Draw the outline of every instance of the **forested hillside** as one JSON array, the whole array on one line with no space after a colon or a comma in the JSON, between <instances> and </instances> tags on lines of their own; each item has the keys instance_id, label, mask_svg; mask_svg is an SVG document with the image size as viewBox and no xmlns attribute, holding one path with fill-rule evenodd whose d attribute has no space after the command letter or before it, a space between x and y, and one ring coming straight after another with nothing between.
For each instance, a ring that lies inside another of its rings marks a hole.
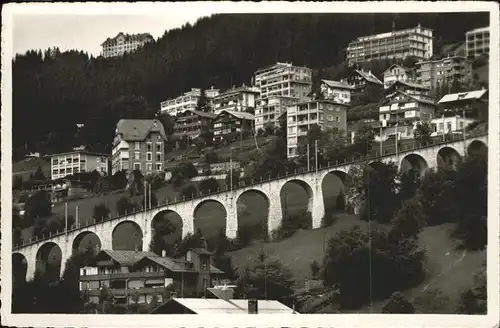
<instances>
[{"instance_id":1,"label":"forested hillside","mask_svg":"<svg viewBox=\"0 0 500 328\"><path fill-rule=\"evenodd\" d=\"M24 151L37 151L48 152L69 150L73 145L84 143L99 151L109 151L115 124L119 118L144 118L153 116L162 100L188 90L192 87L206 88L212 86L223 89L244 82L249 83L253 72L260 67L279 61L290 61L297 65L305 65L315 69L337 65L345 59L345 49L349 41L359 36L390 31L394 19L397 29L415 26L420 23L424 26L433 28L437 49L444 43L462 41L466 30L489 24L487 13L437 14L358 14L354 16L345 14L268 14L216 15L201 19L194 26L188 25L167 32L157 41L134 53L118 58L93 58L82 52L74 51L60 53L58 49L31 51L25 54L16 56L13 62L13 141L17 156ZM76 123L85 123L85 128L77 134Z\"/></svg>"}]
</instances>

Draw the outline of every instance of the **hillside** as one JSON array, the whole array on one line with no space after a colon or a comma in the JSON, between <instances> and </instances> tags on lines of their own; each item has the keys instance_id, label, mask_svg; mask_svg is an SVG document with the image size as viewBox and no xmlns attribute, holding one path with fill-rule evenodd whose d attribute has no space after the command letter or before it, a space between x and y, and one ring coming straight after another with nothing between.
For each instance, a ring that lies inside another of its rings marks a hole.
<instances>
[{"instance_id":1,"label":"hillside","mask_svg":"<svg viewBox=\"0 0 500 328\"><path fill-rule=\"evenodd\" d=\"M485 25L489 19L487 13L425 13L421 14L262 14L217 15L201 19L192 26L188 24L180 28L168 31L161 38L138 51L120 58L90 58L86 53L75 51L61 53L58 49L32 51L16 57L13 62L13 143L16 155L23 152L25 145L27 151L55 152L69 150L73 145L86 144L98 151L109 151L116 122L120 118L137 118L152 117L159 108L159 102L195 87L205 88L212 86L222 89L245 82L249 82L254 71L277 61L287 61L299 65L306 65L314 69L340 64L345 58L345 48L349 42L359 36L389 31L394 20L397 30L419 24L433 28L437 40L451 42L462 41L466 30ZM85 124L83 131L77 133L75 123Z\"/></svg>"}]
</instances>

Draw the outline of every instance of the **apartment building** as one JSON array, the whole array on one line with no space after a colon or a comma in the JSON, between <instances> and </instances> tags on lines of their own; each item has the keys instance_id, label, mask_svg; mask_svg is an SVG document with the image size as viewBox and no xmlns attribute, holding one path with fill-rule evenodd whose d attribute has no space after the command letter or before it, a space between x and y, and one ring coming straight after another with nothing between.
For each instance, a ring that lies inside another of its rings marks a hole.
<instances>
[{"instance_id":1,"label":"apartment building","mask_svg":"<svg viewBox=\"0 0 500 328\"><path fill-rule=\"evenodd\" d=\"M78 173L87 172L91 172L95 170L102 175L108 175L109 158L108 154L97 153L82 151L73 151L75 152L70 152L55 154L51 155L51 179L54 180L66 177L66 176Z\"/></svg>"},{"instance_id":2,"label":"apartment building","mask_svg":"<svg viewBox=\"0 0 500 328\"><path fill-rule=\"evenodd\" d=\"M246 86L244 83L242 86L236 88L234 87L225 91L220 93L213 98L213 106L214 114L218 115L225 110L239 112L244 112L248 109L255 110L256 105L256 101L259 96L260 92L259 88Z\"/></svg>"},{"instance_id":3,"label":"apartment building","mask_svg":"<svg viewBox=\"0 0 500 328\"><path fill-rule=\"evenodd\" d=\"M179 114L176 119L173 130L174 131L173 135L180 138L185 136L191 139L199 136L203 129L206 128L211 129L213 120L217 117L215 114L208 112L203 112L190 109Z\"/></svg>"},{"instance_id":4,"label":"apartment building","mask_svg":"<svg viewBox=\"0 0 500 328\"><path fill-rule=\"evenodd\" d=\"M458 115L486 120L488 116L488 90L484 89L479 90L475 90L444 95L438 102L439 107L438 108L439 114L450 115Z\"/></svg>"},{"instance_id":5,"label":"apartment building","mask_svg":"<svg viewBox=\"0 0 500 328\"><path fill-rule=\"evenodd\" d=\"M474 29L466 32L466 56L470 58L477 57L484 55L489 55L489 47L490 31L489 27L483 27L481 28Z\"/></svg>"},{"instance_id":6,"label":"apartment building","mask_svg":"<svg viewBox=\"0 0 500 328\"><path fill-rule=\"evenodd\" d=\"M139 170L145 175L164 170L164 147L167 139L164 128L161 122L155 119L151 120L125 119L121 119L117 124L115 135L113 142L112 157L112 170L113 174L121 170L129 171L134 170Z\"/></svg>"},{"instance_id":7,"label":"apartment building","mask_svg":"<svg viewBox=\"0 0 500 328\"><path fill-rule=\"evenodd\" d=\"M306 136L310 128L314 125L318 125L321 129L336 128L347 132L347 109L349 105L342 103L337 103L330 100L307 100L288 106L286 114L287 116L287 156L290 158L296 156L296 151L299 139Z\"/></svg>"},{"instance_id":8,"label":"apartment building","mask_svg":"<svg viewBox=\"0 0 500 328\"><path fill-rule=\"evenodd\" d=\"M463 129L467 127L470 124L476 121L476 120L469 118L465 118L459 115L446 115L442 114L441 117L437 117L430 120L431 128L431 132L432 130L431 136L434 136L458 132L459 133L463 132Z\"/></svg>"},{"instance_id":9,"label":"apartment building","mask_svg":"<svg viewBox=\"0 0 500 328\"><path fill-rule=\"evenodd\" d=\"M273 126L278 127L280 126L279 122L279 118L286 112L288 106L299 101L299 98L292 97L286 96L270 96L270 97L263 99L258 100L258 105L255 111L255 120L254 127L256 132L262 129L269 123L273 124Z\"/></svg>"},{"instance_id":10,"label":"apartment building","mask_svg":"<svg viewBox=\"0 0 500 328\"><path fill-rule=\"evenodd\" d=\"M472 69L472 62L464 57L462 56L454 56L437 60L421 61L416 63L417 82L432 89L436 89L437 85L450 84L454 81L457 81L463 84L467 84L471 81Z\"/></svg>"},{"instance_id":11,"label":"apartment building","mask_svg":"<svg viewBox=\"0 0 500 328\"><path fill-rule=\"evenodd\" d=\"M163 101L160 105L160 109L161 113L166 113L172 116L176 116L181 113L185 112L187 110L195 110L202 91L198 88L192 88L191 90L181 95L174 98ZM205 90L205 94L209 104L212 106L213 100L219 93L219 89L215 89L213 87Z\"/></svg>"},{"instance_id":12,"label":"apartment building","mask_svg":"<svg viewBox=\"0 0 500 328\"><path fill-rule=\"evenodd\" d=\"M384 88L389 88L393 83L397 81L408 82L414 82L416 78L416 73L414 69L405 67L398 65L392 64L387 70L383 72L383 80Z\"/></svg>"},{"instance_id":13,"label":"apartment building","mask_svg":"<svg viewBox=\"0 0 500 328\"><path fill-rule=\"evenodd\" d=\"M125 34L121 32L113 38L107 38L101 45L102 49L101 51L101 55L106 58L120 56L126 53L132 52L144 46L146 43L154 41L154 39L149 33L133 34Z\"/></svg>"},{"instance_id":14,"label":"apartment building","mask_svg":"<svg viewBox=\"0 0 500 328\"><path fill-rule=\"evenodd\" d=\"M381 129L380 138L385 139L392 135L398 134L398 139L413 138L413 129L414 123L423 120L429 120L435 115L436 105L431 98L422 94L418 95L412 95L401 91L397 91L387 98L386 98L379 108L379 120Z\"/></svg>"},{"instance_id":15,"label":"apartment building","mask_svg":"<svg viewBox=\"0 0 500 328\"><path fill-rule=\"evenodd\" d=\"M403 59L409 56L415 57L421 60L425 60L431 58L433 54L433 33L432 29L421 27L419 23L417 27L385 33L360 37L349 43L347 50L347 58L349 66L359 63L366 62L377 59Z\"/></svg>"},{"instance_id":16,"label":"apartment building","mask_svg":"<svg viewBox=\"0 0 500 328\"><path fill-rule=\"evenodd\" d=\"M232 141L232 139L236 140L240 138L247 136L252 132L253 128L254 119L254 115L250 113L238 111L223 110L213 121L214 140L227 140Z\"/></svg>"},{"instance_id":17,"label":"apartment building","mask_svg":"<svg viewBox=\"0 0 500 328\"><path fill-rule=\"evenodd\" d=\"M150 303L154 296L159 303L178 293L180 297L188 296L197 297L204 296L206 289L212 286L212 280L220 279L225 273L211 265L212 254L203 248L189 249L182 258L175 259L166 257L164 253L160 256L152 252L131 251L123 250L101 250L88 265L80 269L80 291L88 296L88 303L98 303L103 287L107 290L116 305L127 305L136 303L141 304ZM181 285L180 290L171 291L167 288Z\"/></svg>"},{"instance_id":18,"label":"apartment building","mask_svg":"<svg viewBox=\"0 0 500 328\"><path fill-rule=\"evenodd\" d=\"M312 69L305 67L295 66L291 63L279 63L257 70L254 74L254 84L260 91L260 100L272 96L285 96L296 97L302 99L306 98L310 91L312 82Z\"/></svg>"},{"instance_id":19,"label":"apartment building","mask_svg":"<svg viewBox=\"0 0 500 328\"><path fill-rule=\"evenodd\" d=\"M324 99L330 100L335 102L340 103L350 104L352 92L355 88L343 80L339 81L328 80L322 79L320 85L320 91Z\"/></svg>"}]
</instances>

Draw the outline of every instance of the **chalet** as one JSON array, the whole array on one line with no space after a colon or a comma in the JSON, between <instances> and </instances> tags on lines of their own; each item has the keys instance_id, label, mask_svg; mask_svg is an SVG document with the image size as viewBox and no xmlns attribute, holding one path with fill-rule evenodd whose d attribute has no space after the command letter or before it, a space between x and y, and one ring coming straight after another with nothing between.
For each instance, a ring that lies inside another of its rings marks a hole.
<instances>
[{"instance_id":1,"label":"chalet","mask_svg":"<svg viewBox=\"0 0 500 328\"><path fill-rule=\"evenodd\" d=\"M181 137L185 136L191 139L198 137L204 128L210 129L213 121L216 117L216 115L212 113L193 110L189 109L177 115L173 129L174 131L173 135L177 137Z\"/></svg>"},{"instance_id":2,"label":"chalet","mask_svg":"<svg viewBox=\"0 0 500 328\"><path fill-rule=\"evenodd\" d=\"M365 89L369 85L374 85L378 87L382 88L384 84L370 71L359 70L355 69L349 74L345 80L350 85L356 90L359 91Z\"/></svg>"},{"instance_id":3,"label":"chalet","mask_svg":"<svg viewBox=\"0 0 500 328\"><path fill-rule=\"evenodd\" d=\"M214 119L213 124L214 136L214 140L222 140L233 137L237 138L242 137L247 135L252 132L254 121L254 115L250 113L246 112L235 111L227 110L222 110L218 116Z\"/></svg>"},{"instance_id":4,"label":"chalet","mask_svg":"<svg viewBox=\"0 0 500 328\"><path fill-rule=\"evenodd\" d=\"M324 99L331 100L335 102L340 103L349 104L351 100L351 94L354 87L342 80L341 81L325 80L321 80L320 89Z\"/></svg>"},{"instance_id":5,"label":"chalet","mask_svg":"<svg viewBox=\"0 0 500 328\"><path fill-rule=\"evenodd\" d=\"M405 67L399 65L393 64L387 70L382 73L383 79L384 88L389 88L394 82L398 81L409 82L413 82L416 77L416 73L414 69Z\"/></svg>"}]
</instances>

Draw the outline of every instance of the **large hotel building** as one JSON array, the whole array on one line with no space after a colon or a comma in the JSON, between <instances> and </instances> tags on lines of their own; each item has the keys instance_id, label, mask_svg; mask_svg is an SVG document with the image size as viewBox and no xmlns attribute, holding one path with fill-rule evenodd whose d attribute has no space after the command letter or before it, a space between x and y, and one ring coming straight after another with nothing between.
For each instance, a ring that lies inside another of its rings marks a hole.
<instances>
[{"instance_id":1,"label":"large hotel building","mask_svg":"<svg viewBox=\"0 0 500 328\"><path fill-rule=\"evenodd\" d=\"M165 100L160 105L160 110L162 114L166 113L172 116L177 116L177 114L185 112L187 110L195 110L198 102L198 100L201 96L201 89L197 88L192 88L191 90L177 97ZM205 94L209 103L211 104L215 96L219 95L219 89L216 89L212 88L205 90Z\"/></svg>"},{"instance_id":2,"label":"large hotel building","mask_svg":"<svg viewBox=\"0 0 500 328\"><path fill-rule=\"evenodd\" d=\"M266 123L271 122L276 126L278 123L278 118L283 112L282 108L290 103L290 99L297 101L306 99L311 91L312 79L312 69L305 67L295 66L291 63L283 63L279 62L275 64L258 70L254 74L254 83L256 87L260 89L260 93L255 112L255 118L256 130L263 127ZM270 102L273 102L270 108Z\"/></svg>"},{"instance_id":3,"label":"large hotel building","mask_svg":"<svg viewBox=\"0 0 500 328\"><path fill-rule=\"evenodd\" d=\"M120 32L116 37L106 39L101 45L102 49L101 53L104 58L119 56L129 52L132 52L145 45L146 43L154 41L154 39L149 33L133 34L131 35Z\"/></svg>"},{"instance_id":4,"label":"large hotel building","mask_svg":"<svg viewBox=\"0 0 500 328\"><path fill-rule=\"evenodd\" d=\"M360 37L349 43L347 50L347 58L349 66L355 65L356 63L367 62L371 60L380 59L405 58L411 56L421 60L425 60L431 58L433 54L433 32L431 29L422 27L419 24L417 27L385 33L374 35Z\"/></svg>"},{"instance_id":5,"label":"large hotel building","mask_svg":"<svg viewBox=\"0 0 500 328\"><path fill-rule=\"evenodd\" d=\"M489 42L490 36L489 27L482 27L484 28L479 28L466 32L466 53L467 57L477 57L483 55L489 55Z\"/></svg>"}]
</instances>

